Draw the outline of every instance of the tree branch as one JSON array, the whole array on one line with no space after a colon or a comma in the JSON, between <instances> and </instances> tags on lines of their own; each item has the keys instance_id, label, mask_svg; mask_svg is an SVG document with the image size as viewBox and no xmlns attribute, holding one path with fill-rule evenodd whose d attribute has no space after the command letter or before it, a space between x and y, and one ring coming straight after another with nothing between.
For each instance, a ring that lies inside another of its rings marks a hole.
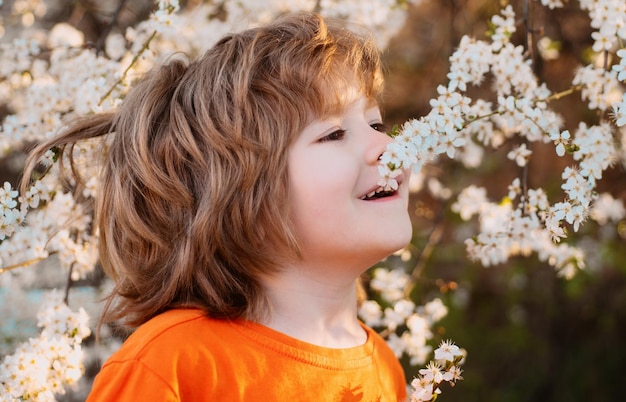
<instances>
[{"instance_id":1,"label":"tree branch","mask_svg":"<svg viewBox=\"0 0 626 402\"><path fill-rule=\"evenodd\" d=\"M65 290L64 299L63 299L65 304L69 306L69 292L72 285L73 284L72 275L75 263L72 263L70 266L67 279Z\"/></svg>"},{"instance_id":2,"label":"tree branch","mask_svg":"<svg viewBox=\"0 0 626 402\"><path fill-rule=\"evenodd\" d=\"M139 51L133 58L128 66L124 71L120 77L111 87L100 99L99 104L102 104L103 101L111 95L115 88L123 82L131 68L135 65L141 56L149 47L150 43L157 35L157 31L153 31L151 35L144 43L142 47Z\"/></svg>"},{"instance_id":3,"label":"tree branch","mask_svg":"<svg viewBox=\"0 0 626 402\"><path fill-rule=\"evenodd\" d=\"M40 257L25 261L11 265L1 268L0 269L0 274L2 274L18 268L21 268L29 266L46 259L50 256L46 257ZM51 253L50 255L54 254L55 253Z\"/></svg>"},{"instance_id":4,"label":"tree branch","mask_svg":"<svg viewBox=\"0 0 626 402\"><path fill-rule=\"evenodd\" d=\"M414 289L419 278L426 265L427 260L429 259L433 252L436 244L438 244L443 234L444 226L443 214L444 208L441 208L439 212L433 228L429 234L427 241L420 254L413 270L412 270L409 283L404 291L404 296L409 297Z\"/></svg>"}]
</instances>

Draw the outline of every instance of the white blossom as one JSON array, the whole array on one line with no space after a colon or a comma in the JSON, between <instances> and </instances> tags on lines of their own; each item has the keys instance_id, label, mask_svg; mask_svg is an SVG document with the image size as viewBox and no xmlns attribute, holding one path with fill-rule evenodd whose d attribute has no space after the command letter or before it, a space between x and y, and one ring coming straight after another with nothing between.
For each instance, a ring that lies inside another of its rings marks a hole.
<instances>
[{"instance_id":1,"label":"white blossom","mask_svg":"<svg viewBox=\"0 0 626 402\"><path fill-rule=\"evenodd\" d=\"M74 313L63 301L62 294L57 291L52 291L46 295L37 315L38 325L42 330L39 338L33 338L17 347L13 354L5 356L0 365L0 397L4 400L26 400L33 399L39 401L55 400L54 394L65 394L65 386L75 384L82 375L84 368L82 363L83 353L81 346L82 340L91 334L89 327L89 318L85 310L81 308Z\"/></svg>"},{"instance_id":2,"label":"white blossom","mask_svg":"<svg viewBox=\"0 0 626 402\"><path fill-rule=\"evenodd\" d=\"M514 160L519 167L523 167L527 164L529 159L532 154L532 151L528 149L526 144L523 143L509 152L507 155L508 159Z\"/></svg>"},{"instance_id":3,"label":"white blossom","mask_svg":"<svg viewBox=\"0 0 626 402\"><path fill-rule=\"evenodd\" d=\"M594 200L592 208L590 212L590 217L601 225L606 225L609 221L616 222L626 218L626 210L621 200L613 198L612 194L606 193L602 193Z\"/></svg>"},{"instance_id":4,"label":"white blossom","mask_svg":"<svg viewBox=\"0 0 626 402\"><path fill-rule=\"evenodd\" d=\"M568 130L561 132L554 132L550 134L550 138L556 146L556 152L558 156L564 156L566 148L565 147L568 143L570 139L570 134Z\"/></svg>"}]
</instances>

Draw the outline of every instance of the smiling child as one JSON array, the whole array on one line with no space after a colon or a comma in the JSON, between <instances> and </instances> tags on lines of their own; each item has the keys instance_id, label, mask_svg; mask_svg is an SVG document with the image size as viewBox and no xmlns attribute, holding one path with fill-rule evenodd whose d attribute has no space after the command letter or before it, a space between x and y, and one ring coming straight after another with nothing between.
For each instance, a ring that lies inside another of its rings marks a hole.
<instances>
[{"instance_id":1,"label":"smiling child","mask_svg":"<svg viewBox=\"0 0 626 402\"><path fill-rule=\"evenodd\" d=\"M89 138L105 138L96 214L100 237L99 249L102 265L115 284L100 322L120 322L136 330L103 365L87 401L403 401L406 397L405 378L399 362L381 337L357 319L357 280L366 269L408 243L411 236L407 183L398 176L399 190L384 192L379 186L378 160L391 140L385 133L378 102L383 87L379 53L371 37L340 21L323 19L315 13L288 14L267 25L228 35L194 62L178 56L149 72L132 90L116 112L86 116L74 122L62 134L40 145L30 159L29 170L46 150L55 147L69 155L72 144Z\"/></svg>"}]
</instances>

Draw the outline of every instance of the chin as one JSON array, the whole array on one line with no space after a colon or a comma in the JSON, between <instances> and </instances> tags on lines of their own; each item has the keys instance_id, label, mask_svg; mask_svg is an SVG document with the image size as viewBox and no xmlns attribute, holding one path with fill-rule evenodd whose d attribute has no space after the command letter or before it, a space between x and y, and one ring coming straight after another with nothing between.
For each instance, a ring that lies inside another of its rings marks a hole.
<instances>
[{"instance_id":1,"label":"chin","mask_svg":"<svg viewBox=\"0 0 626 402\"><path fill-rule=\"evenodd\" d=\"M410 244L410 242L412 238L412 232L408 231L406 235L406 236L396 239L398 240L391 245L390 246L388 255L394 253Z\"/></svg>"},{"instance_id":2,"label":"chin","mask_svg":"<svg viewBox=\"0 0 626 402\"><path fill-rule=\"evenodd\" d=\"M412 222L407 212L406 216L391 227L386 230L386 238L397 247L394 250L394 252L406 246L412 239L413 233Z\"/></svg>"},{"instance_id":3,"label":"chin","mask_svg":"<svg viewBox=\"0 0 626 402\"><path fill-rule=\"evenodd\" d=\"M409 220L409 223L405 225L400 225L396 226L390 230L383 232L383 240L381 241L380 256L376 262L377 262L400 250L408 245L412 239L413 234L411 225Z\"/></svg>"}]
</instances>

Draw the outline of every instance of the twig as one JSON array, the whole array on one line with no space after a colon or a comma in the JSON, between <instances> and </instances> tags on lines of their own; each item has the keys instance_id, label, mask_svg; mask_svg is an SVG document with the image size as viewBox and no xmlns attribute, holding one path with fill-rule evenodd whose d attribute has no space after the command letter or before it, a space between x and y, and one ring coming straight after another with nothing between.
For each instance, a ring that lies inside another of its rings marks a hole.
<instances>
[{"instance_id":1,"label":"twig","mask_svg":"<svg viewBox=\"0 0 626 402\"><path fill-rule=\"evenodd\" d=\"M313 11L319 13L321 10L321 0L316 0L316 3L314 7Z\"/></svg>"},{"instance_id":2,"label":"twig","mask_svg":"<svg viewBox=\"0 0 626 402\"><path fill-rule=\"evenodd\" d=\"M150 42L157 36L157 31L153 31L149 38L145 41L142 47L139 51L133 58L130 63L124 71L120 77L111 87L100 99L98 104L101 105L104 100L109 97L115 88L123 82L131 68L135 65L141 56L149 48Z\"/></svg>"},{"instance_id":3,"label":"twig","mask_svg":"<svg viewBox=\"0 0 626 402\"><path fill-rule=\"evenodd\" d=\"M526 33L526 46L529 57L532 63L533 70L536 72L537 64L535 60L533 29L531 18L532 18L532 5L530 0L524 0L524 18ZM526 210L528 183L528 167L529 163L528 162L522 167L521 178L522 204L522 211ZM523 142L528 148L528 142L525 137Z\"/></svg>"},{"instance_id":4,"label":"twig","mask_svg":"<svg viewBox=\"0 0 626 402\"><path fill-rule=\"evenodd\" d=\"M420 254L414 268L411 273L410 281L404 291L404 296L409 297L416 285L417 281L420 277L422 272L426 265L427 261L434 251L435 247L439 242L443 233L444 226L443 221L443 208L441 208L433 228L429 234L427 241Z\"/></svg>"},{"instance_id":5,"label":"twig","mask_svg":"<svg viewBox=\"0 0 626 402\"><path fill-rule=\"evenodd\" d=\"M501 112L496 110L492 112L485 115L476 116L472 118L473 119L467 121L462 125L462 129L465 128L474 122L482 119L486 119L501 114Z\"/></svg>"},{"instance_id":6,"label":"twig","mask_svg":"<svg viewBox=\"0 0 626 402\"><path fill-rule=\"evenodd\" d=\"M527 161L521 169L521 191L523 196L522 199L522 213L526 215L526 207L528 203L528 169L529 164ZM523 142L525 144L528 150L530 147L528 139L525 136Z\"/></svg>"},{"instance_id":7,"label":"twig","mask_svg":"<svg viewBox=\"0 0 626 402\"><path fill-rule=\"evenodd\" d=\"M39 257L37 258L21 262L16 264L10 265L6 267L0 268L0 274L19 268L26 267L41 261L49 257Z\"/></svg>"},{"instance_id":8,"label":"twig","mask_svg":"<svg viewBox=\"0 0 626 402\"><path fill-rule=\"evenodd\" d=\"M449 27L450 43L451 49L455 48L458 42L456 38L456 32L454 20L461 10L457 10L456 4L456 0L450 0L450 13L449 18L450 16ZM466 15L464 12L460 15Z\"/></svg>"},{"instance_id":9,"label":"twig","mask_svg":"<svg viewBox=\"0 0 626 402\"><path fill-rule=\"evenodd\" d=\"M530 60L532 61L533 69L534 71L537 67L535 60L536 55L534 49L534 35L535 31L532 25L532 13L533 13L531 0L524 0L524 24L526 32L526 49L529 55Z\"/></svg>"},{"instance_id":10,"label":"twig","mask_svg":"<svg viewBox=\"0 0 626 402\"><path fill-rule=\"evenodd\" d=\"M72 277L72 275L75 263L72 263L70 266L65 289L64 302L67 305L69 305L69 292L73 282Z\"/></svg>"},{"instance_id":11,"label":"twig","mask_svg":"<svg viewBox=\"0 0 626 402\"><path fill-rule=\"evenodd\" d=\"M97 53L103 52L104 48L106 39L110 33L113 27L117 22L127 0L121 0L118 5L114 13L110 22L106 27L98 39L95 48Z\"/></svg>"},{"instance_id":12,"label":"twig","mask_svg":"<svg viewBox=\"0 0 626 402\"><path fill-rule=\"evenodd\" d=\"M558 100L565 96L567 96L573 94L574 92L582 90L584 87L583 83L578 85L574 86L566 90L552 95L546 98L544 101L548 102L554 100Z\"/></svg>"},{"instance_id":13,"label":"twig","mask_svg":"<svg viewBox=\"0 0 626 402\"><path fill-rule=\"evenodd\" d=\"M609 58L610 54L608 50L604 50L603 53L603 69L608 72L611 68L609 65ZM598 110L598 115L601 123L606 122L607 117L608 116L604 113L599 109ZM604 96L604 94L606 87L604 84L602 87L602 93Z\"/></svg>"}]
</instances>

